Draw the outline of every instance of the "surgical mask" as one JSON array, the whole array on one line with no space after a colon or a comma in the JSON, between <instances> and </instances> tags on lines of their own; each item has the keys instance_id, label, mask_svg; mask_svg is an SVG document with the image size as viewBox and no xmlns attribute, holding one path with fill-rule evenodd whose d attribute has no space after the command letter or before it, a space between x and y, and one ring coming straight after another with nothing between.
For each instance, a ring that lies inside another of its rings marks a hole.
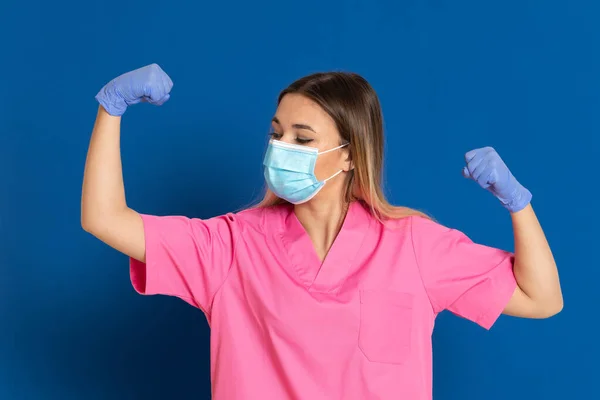
<instances>
[{"instance_id":1,"label":"surgical mask","mask_svg":"<svg viewBox=\"0 0 600 400\"><path fill-rule=\"evenodd\" d=\"M264 176L269 189L277 196L293 204L300 204L309 201L322 189L326 182L342 172L342 169L323 181L318 180L314 173L315 164L318 156L344 147L349 144L342 145L326 151L320 152L315 148L286 143L271 139L264 158Z\"/></svg>"}]
</instances>

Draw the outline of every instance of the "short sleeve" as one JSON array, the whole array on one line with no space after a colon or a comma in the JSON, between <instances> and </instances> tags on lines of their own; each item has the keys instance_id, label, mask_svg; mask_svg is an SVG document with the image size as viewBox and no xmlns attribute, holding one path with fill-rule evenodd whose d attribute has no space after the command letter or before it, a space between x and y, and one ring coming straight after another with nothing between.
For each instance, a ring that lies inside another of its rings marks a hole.
<instances>
[{"instance_id":1,"label":"short sleeve","mask_svg":"<svg viewBox=\"0 0 600 400\"><path fill-rule=\"evenodd\" d=\"M512 253L499 249L475 243L463 233L422 217L412 217L411 235L416 261L419 268L425 289L436 313L446 310L476 323L489 330L507 305L517 286L513 270L514 257Z\"/></svg>"},{"instance_id":2,"label":"short sleeve","mask_svg":"<svg viewBox=\"0 0 600 400\"><path fill-rule=\"evenodd\" d=\"M144 228L146 251L146 263L130 258L130 277L133 286L138 293L148 295L160 294L178 297L190 304L201 309L209 314L213 297L225 281L233 262L234 243L236 235L236 217L230 214L205 220L178 216L154 216L141 214Z\"/></svg>"}]
</instances>

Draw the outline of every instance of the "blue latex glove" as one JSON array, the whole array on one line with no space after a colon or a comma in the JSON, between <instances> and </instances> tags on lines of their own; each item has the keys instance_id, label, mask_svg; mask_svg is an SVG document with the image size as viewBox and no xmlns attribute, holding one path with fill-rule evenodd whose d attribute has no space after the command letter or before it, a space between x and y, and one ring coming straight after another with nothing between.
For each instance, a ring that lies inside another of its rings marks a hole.
<instances>
[{"instance_id":1,"label":"blue latex glove","mask_svg":"<svg viewBox=\"0 0 600 400\"><path fill-rule=\"evenodd\" d=\"M135 104L144 101L156 105L161 105L169 99L173 83L167 74L156 64L152 64L147 66L131 71L117 77L104 86L95 97L96 99L108 113L114 116L119 116L123 115L129 105Z\"/></svg>"},{"instance_id":2,"label":"blue latex glove","mask_svg":"<svg viewBox=\"0 0 600 400\"><path fill-rule=\"evenodd\" d=\"M523 209L531 202L532 194L517 181L499 155L492 147L485 147L479 149L471 150L465 154L466 165L463 169L463 176L474 180L483 188L489 191L497 198L498 198L505 208L514 213Z\"/></svg>"}]
</instances>

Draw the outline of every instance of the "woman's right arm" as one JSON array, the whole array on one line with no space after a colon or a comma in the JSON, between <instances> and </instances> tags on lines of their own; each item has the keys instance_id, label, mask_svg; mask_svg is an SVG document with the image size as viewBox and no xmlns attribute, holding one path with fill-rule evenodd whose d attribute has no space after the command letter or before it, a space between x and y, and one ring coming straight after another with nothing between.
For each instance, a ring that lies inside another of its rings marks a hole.
<instances>
[{"instance_id":1,"label":"woman's right arm","mask_svg":"<svg viewBox=\"0 0 600 400\"><path fill-rule=\"evenodd\" d=\"M142 220L138 213L127 206L125 195L120 152L120 125L121 117L111 115L100 105L89 145L85 168L82 191L81 214L81 222L83 229L117 250L141 262L145 262L145 251L144 232Z\"/></svg>"},{"instance_id":2,"label":"woman's right arm","mask_svg":"<svg viewBox=\"0 0 600 400\"><path fill-rule=\"evenodd\" d=\"M103 87L96 97L100 104L89 147L86 161L82 191L81 212L81 222L83 229L117 250L141 262L145 262L145 242L142 218L138 213L127 206L123 181L120 151L120 125L121 117L129 105L145 101L159 106L167 101L173 84L169 78L156 63L148 66L129 72L116 78Z\"/></svg>"}]
</instances>

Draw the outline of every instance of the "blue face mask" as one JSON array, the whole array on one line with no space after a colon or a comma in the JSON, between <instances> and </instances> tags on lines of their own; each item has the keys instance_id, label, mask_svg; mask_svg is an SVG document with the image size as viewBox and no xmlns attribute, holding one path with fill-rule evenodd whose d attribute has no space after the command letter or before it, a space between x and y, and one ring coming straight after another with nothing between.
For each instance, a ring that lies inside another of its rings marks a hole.
<instances>
[{"instance_id":1,"label":"blue face mask","mask_svg":"<svg viewBox=\"0 0 600 400\"><path fill-rule=\"evenodd\" d=\"M346 144L319 153L318 149L309 147L291 144L274 140L270 140L269 145L264 160L264 174L267 185L272 192L279 197L293 204L300 204L306 202L314 197L322 188L326 182L342 172L341 170L323 181L319 181L314 174L314 169L318 155L339 149L348 145Z\"/></svg>"}]
</instances>

